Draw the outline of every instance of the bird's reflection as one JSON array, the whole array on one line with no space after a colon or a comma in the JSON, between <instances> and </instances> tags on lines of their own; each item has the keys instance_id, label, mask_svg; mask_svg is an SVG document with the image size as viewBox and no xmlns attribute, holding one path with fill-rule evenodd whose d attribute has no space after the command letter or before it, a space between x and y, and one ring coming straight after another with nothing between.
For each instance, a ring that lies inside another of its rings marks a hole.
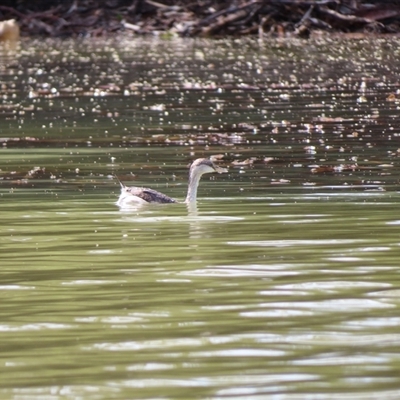
<instances>
[{"instance_id":1,"label":"bird's reflection","mask_svg":"<svg viewBox=\"0 0 400 400\"><path fill-rule=\"evenodd\" d=\"M188 237L193 240L196 239L200 239L204 237L204 227L201 218L199 218L199 215L197 202L190 202L192 203L187 203L187 207L189 224L189 233ZM190 247L198 247L198 245L196 244L190 244Z\"/></svg>"},{"instance_id":2,"label":"bird's reflection","mask_svg":"<svg viewBox=\"0 0 400 400\"><path fill-rule=\"evenodd\" d=\"M198 216L198 207L197 202L186 203L188 214L189 217L193 217L194 218Z\"/></svg>"}]
</instances>

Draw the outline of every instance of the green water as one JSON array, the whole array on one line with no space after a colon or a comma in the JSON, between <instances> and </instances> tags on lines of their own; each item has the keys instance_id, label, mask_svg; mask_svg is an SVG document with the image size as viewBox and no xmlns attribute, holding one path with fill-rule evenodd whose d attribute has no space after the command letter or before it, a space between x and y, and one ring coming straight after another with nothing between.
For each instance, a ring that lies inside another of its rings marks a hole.
<instances>
[{"instance_id":1,"label":"green water","mask_svg":"<svg viewBox=\"0 0 400 400\"><path fill-rule=\"evenodd\" d=\"M0 125L0 190L1 212L0 241L1 350L0 397L14 399L231 399L235 398L314 399L396 399L400 396L399 271L400 248L398 206L398 102L387 97L398 89L397 42L392 41L330 43L280 42L271 44L194 41L139 40L132 42L22 42L19 54L4 57L1 77L5 92ZM194 158L219 154L229 173L203 176L196 208L180 204L144 206L122 211L115 204L120 191L114 173L130 184L149 186L179 199L185 199L188 165Z\"/></svg>"}]
</instances>

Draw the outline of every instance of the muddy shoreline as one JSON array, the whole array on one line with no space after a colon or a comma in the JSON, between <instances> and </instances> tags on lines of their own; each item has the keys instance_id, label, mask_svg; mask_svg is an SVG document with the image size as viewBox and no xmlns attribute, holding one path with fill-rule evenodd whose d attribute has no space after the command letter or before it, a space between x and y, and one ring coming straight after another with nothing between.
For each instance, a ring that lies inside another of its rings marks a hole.
<instances>
[{"instance_id":1,"label":"muddy shoreline","mask_svg":"<svg viewBox=\"0 0 400 400\"><path fill-rule=\"evenodd\" d=\"M52 0L24 1L4 0L0 6L0 20L15 19L20 27L21 36L40 37L91 37L108 36L121 33L136 35L168 35L186 37L215 37L257 35L261 37L309 37L316 33L357 35L374 34L400 34L400 1L319 0L223 0L219 1L197 0L192 1L182 0L104 0L100 1L88 0L79 0L57 1Z\"/></svg>"}]
</instances>

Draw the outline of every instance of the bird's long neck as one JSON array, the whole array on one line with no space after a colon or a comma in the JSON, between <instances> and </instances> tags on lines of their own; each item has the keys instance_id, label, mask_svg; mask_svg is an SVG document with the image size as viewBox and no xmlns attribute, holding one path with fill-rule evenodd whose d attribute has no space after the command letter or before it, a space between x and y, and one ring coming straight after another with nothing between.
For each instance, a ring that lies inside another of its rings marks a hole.
<instances>
[{"instance_id":1,"label":"bird's long neck","mask_svg":"<svg viewBox=\"0 0 400 400\"><path fill-rule=\"evenodd\" d=\"M201 176L201 174L191 172L189 176L188 189L186 198L185 202L188 203L196 202L197 198L197 190Z\"/></svg>"}]
</instances>

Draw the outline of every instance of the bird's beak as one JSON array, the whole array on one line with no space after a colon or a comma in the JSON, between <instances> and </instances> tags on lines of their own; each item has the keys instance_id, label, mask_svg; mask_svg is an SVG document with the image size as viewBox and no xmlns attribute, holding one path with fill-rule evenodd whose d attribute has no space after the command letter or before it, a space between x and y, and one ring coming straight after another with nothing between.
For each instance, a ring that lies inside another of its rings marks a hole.
<instances>
[{"instance_id":1,"label":"bird's beak","mask_svg":"<svg viewBox=\"0 0 400 400\"><path fill-rule=\"evenodd\" d=\"M228 171L228 169L224 168L214 165L215 171L218 173L227 173Z\"/></svg>"}]
</instances>

